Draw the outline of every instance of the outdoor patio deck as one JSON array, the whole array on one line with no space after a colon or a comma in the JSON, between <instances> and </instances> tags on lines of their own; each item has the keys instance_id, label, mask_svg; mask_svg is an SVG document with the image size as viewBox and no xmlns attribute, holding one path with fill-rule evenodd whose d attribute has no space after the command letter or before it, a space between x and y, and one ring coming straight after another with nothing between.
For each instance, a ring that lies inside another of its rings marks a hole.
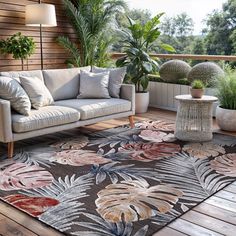
<instances>
[{"instance_id":1,"label":"outdoor patio deck","mask_svg":"<svg viewBox=\"0 0 236 236\"><path fill-rule=\"evenodd\" d=\"M193 236L214 235L236 235L236 181L234 183L222 190L176 220L154 235L157 236L174 236L189 235ZM38 235L43 236L56 236L63 235L44 225L23 213L0 201L0 235L7 236L19 235L24 236L34 236ZM174 112L151 108L146 114L135 116L135 121L145 120L149 119L154 120L158 119L168 121L175 121L176 112ZM112 120L85 127L93 131L101 130L110 128L128 123L128 119L124 119ZM214 129L216 132L227 133L219 131L218 127L214 124ZM235 136L236 136L236 133L230 133Z\"/></svg>"}]
</instances>

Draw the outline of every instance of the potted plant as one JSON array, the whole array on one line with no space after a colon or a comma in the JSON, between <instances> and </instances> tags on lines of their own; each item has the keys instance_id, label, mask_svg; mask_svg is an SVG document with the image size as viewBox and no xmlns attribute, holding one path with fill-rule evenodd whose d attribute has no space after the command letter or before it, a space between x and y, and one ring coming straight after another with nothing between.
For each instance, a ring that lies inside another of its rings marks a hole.
<instances>
[{"instance_id":1,"label":"potted plant","mask_svg":"<svg viewBox=\"0 0 236 236\"><path fill-rule=\"evenodd\" d=\"M23 71L24 69L24 59L28 59L28 57L32 55L35 50L36 46L34 41L32 40L34 39L23 35L19 32L8 38L5 40L0 40L0 52L4 54L13 54L13 58L16 59L21 59L22 69Z\"/></svg>"},{"instance_id":2,"label":"potted plant","mask_svg":"<svg viewBox=\"0 0 236 236\"><path fill-rule=\"evenodd\" d=\"M158 26L160 23L160 17L164 14L162 13L156 16L144 24L138 22L134 22L132 19L128 18L129 23L129 27L120 31L122 39L120 42L124 50L122 51L127 54L123 57L117 60L116 65L119 67L127 66L126 82L135 84L136 90L136 113L142 113L146 112L149 104L149 92L147 91L149 80L148 74L155 73L158 71L159 67L157 60L155 60L148 54L151 50L151 47L158 38L160 36L160 32ZM168 51L173 52L175 51L174 48L169 45L160 43L159 47ZM157 47L157 44L154 45Z\"/></svg>"},{"instance_id":3,"label":"potted plant","mask_svg":"<svg viewBox=\"0 0 236 236\"><path fill-rule=\"evenodd\" d=\"M217 96L219 101L219 105L216 110L216 119L217 123L222 130L229 131L236 131L236 71L234 70L228 70L225 74L225 76L218 79L216 83L216 88Z\"/></svg>"},{"instance_id":4,"label":"potted plant","mask_svg":"<svg viewBox=\"0 0 236 236\"><path fill-rule=\"evenodd\" d=\"M200 80L194 80L191 85L190 92L192 97L195 98L201 98L203 96L204 92L204 87L205 89L204 83Z\"/></svg>"}]
</instances>

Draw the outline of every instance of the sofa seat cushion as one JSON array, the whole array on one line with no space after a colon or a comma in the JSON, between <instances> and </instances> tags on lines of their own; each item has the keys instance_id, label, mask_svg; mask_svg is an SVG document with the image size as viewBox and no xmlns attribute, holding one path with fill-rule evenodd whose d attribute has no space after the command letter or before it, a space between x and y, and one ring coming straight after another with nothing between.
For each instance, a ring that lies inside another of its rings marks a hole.
<instances>
[{"instance_id":1,"label":"sofa seat cushion","mask_svg":"<svg viewBox=\"0 0 236 236\"><path fill-rule=\"evenodd\" d=\"M111 98L109 99L79 99L63 100L55 102L55 105L63 106L73 108L79 111L81 116L80 120L85 120L104 116L113 114L118 113L129 111L131 110L131 102L127 100L121 99Z\"/></svg>"},{"instance_id":2,"label":"sofa seat cushion","mask_svg":"<svg viewBox=\"0 0 236 236\"><path fill-rule=\"evenodd\" d=\"M30 116L25 116L17 114L13 114L12 117L12 121L13 131L17 133L32 131L50 127L55 126L71 123L78 121L80 118L80 113L76 110L68 107L58 106L45 106L47 107L43 107L38 110L31 110Z\"/></svg>"}]
</instances>

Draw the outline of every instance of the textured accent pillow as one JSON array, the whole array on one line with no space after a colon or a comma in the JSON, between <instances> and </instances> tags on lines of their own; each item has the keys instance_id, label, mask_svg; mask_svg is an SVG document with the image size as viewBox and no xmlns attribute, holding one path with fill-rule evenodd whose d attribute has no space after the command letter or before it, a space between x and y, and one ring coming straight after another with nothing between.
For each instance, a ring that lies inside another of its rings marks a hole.
<instances>
[{"instance_id":1,"label":"textured accent pillow","mask_svg":"<svg viewBox=\"0 0 236 236\"><path fill-rule=\"evenodd\" d=\"M10 101L11 106L14 110L23 115L29 116L31 108L31 103L29 98L27 94L23 88L21 86L19 82L18 82L14 79L8 77L2 76L0 76L0 97L3 99Z\"/></svg>"},{"instance_id":2,"label":"textured accent pillow","mask_svg":"<svg viewBox=\"0 0 236 236\"><path fill-rule=\"evenodd\" d=\"M53 97L52 96L47 88L43 82L37 77L20 76L20 81L22 86L28 95L29 97L33 108L38 109L41 107L46 106L47 106L54 103Z\"/></svg>"},{"instance_id":3,"label":"textured accent pillow","mask_svg":"<svg viewBox=\"0 0 236 236\"><path fill-rule=\"evenodd\" d=\"M109 72L95 73L85 71L81 71L80 74L80 85L79 94L77 98L110 98L109 92L108 92Z\"/></svg>"},{"instance_id":4,"label":"textured accent pillow","mask_svg":"<svg viewBox=\"0 0 236 236\"><path fill-rule=\"evenodd\" d=\"M108 88L110 96L115 98L119 98L120 96L120 92L121 84L122 84L126 73L126 69L125 67L119 68L103 68L95 67L96 66L92 67L92 72L96 73L105 72L110 72L109 79L109 83Z\"/></svg>"}]
</instances>

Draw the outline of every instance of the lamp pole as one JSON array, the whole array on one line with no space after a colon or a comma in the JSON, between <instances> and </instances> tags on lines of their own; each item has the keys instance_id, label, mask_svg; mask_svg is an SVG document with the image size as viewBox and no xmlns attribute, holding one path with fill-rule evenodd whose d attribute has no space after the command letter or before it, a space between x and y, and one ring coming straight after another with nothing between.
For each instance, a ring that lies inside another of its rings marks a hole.
<instances>
[{"instance_id":1,"label":"lamp pole","mask_svg":"<svg viewBox=\"0 0 236 236\"><path fill-rule=\"evenodd\" d=\"M44 67L43 62L43 49L42 34L42 26L41 23L39 29L40 27L40 53L41 65L41 69L42 71ZM39 0L39 4L41 4L41 0Z\"/></svg>"}]
</instances>

